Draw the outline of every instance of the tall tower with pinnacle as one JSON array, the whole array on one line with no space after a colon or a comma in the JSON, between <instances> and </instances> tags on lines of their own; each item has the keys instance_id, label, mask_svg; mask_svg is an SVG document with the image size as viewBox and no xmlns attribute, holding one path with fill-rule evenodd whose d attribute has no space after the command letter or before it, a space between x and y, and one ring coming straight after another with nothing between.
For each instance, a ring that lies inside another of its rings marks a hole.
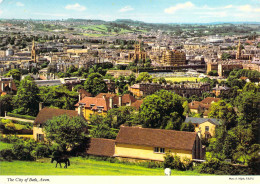
<instances>
[{"instance_id":1,"label":"tall tower with pinnacle","mask_svg":"<svg viewBox=\"0 0 260 184\"><path fill-rule=\"evenodd\" d=\"M31 60L36 63L36 52L35 45L35 41L33 40L31 52Z\"/></svg>"},{"instance_id":2,"label":"tall tower with pinnacle","mask_svg":"<svg viewBox=\"0 0 260 184\"><path fill-rule=\"evenodd\" d=\"M240 59L241 57L241 51L242 49L240 39L239 40L238 47L237 48L236 59Z\"/></svg>"}]
</instances>

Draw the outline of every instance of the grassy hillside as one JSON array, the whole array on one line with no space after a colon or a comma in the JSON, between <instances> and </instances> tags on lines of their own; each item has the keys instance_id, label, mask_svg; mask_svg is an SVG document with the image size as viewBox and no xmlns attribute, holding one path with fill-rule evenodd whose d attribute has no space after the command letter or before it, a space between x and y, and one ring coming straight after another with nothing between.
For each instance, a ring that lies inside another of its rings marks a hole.
<instances>
[{"instance_id":1,"label":"grassy hillside","mask_svg":"<svg viewBox=\"0 0 260 184\"><path fill-rule=\"evenodd\" d=\"M104 161L99 161L87 159L78 157L74 158L71 158L71 165L67 169L61 168L55 168L56 163L50 163L50 159L46 159L43 163L39 162L19 161L8 162L4 161L5 162L0 162L0 175L115 175L120 176L118 175L132 176L136 175L151 176L155 176L164 175L164 170L161 168L152 169L134 165L129 165L118 163L111 163ZM172 175L202 175L195 171L180 171L172 170Z\"/></svg>"}]
</instances>

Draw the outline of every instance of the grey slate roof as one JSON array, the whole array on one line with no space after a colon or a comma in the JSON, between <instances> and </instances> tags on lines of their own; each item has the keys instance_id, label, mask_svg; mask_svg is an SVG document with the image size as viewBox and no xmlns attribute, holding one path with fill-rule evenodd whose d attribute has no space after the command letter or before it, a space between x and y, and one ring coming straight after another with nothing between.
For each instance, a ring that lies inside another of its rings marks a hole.
<instances>
[{"instance_id":1,"label":"grey slate roof","mask_svg":"<svg viewBox=\"0 0 260 184\"><path fill-rule=\"evenodd\" d=\"M212 118L202 118L190 117L186 117L185 121L183 122L186 123L191 122L195 124L201 124L207 121L208 121L216 125L220 125L220 121L218 119Z\"/></svg>"}]
</instances>

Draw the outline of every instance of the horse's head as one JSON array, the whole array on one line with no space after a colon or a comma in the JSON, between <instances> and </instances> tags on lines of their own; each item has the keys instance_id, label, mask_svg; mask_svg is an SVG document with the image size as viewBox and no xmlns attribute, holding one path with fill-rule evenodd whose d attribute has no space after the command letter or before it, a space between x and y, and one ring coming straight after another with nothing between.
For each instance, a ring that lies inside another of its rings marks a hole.
<instances>
[{"instance_id":1,"label":"horse's head","mask_svg":"<svg viewBox=\"0 0 260 184\"><path fill-rule=\"evenodd\" d=\"M55 159L53 158L52 158L51 161L52 164Z\"/></svg>"}]
</instances>

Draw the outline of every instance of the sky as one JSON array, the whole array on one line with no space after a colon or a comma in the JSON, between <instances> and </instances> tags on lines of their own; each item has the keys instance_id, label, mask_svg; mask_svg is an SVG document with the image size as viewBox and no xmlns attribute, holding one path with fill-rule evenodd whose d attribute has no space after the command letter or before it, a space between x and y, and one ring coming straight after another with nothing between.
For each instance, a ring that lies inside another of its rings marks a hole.
<instances>
[{"instance_id":1,"label":"sky","mask_svg":"<svg viewBox=\"0 0 260 184\"><path fill-rule=\"evenodd\" d=\"M0 18L7 19L64 19L71 18L92 19L96 19L108 21L112 21L118 19L129 19L142 21L150 23L200 23L223 22L260 22L260 0L0 0Z\"/></svg>"}]
</instances>

